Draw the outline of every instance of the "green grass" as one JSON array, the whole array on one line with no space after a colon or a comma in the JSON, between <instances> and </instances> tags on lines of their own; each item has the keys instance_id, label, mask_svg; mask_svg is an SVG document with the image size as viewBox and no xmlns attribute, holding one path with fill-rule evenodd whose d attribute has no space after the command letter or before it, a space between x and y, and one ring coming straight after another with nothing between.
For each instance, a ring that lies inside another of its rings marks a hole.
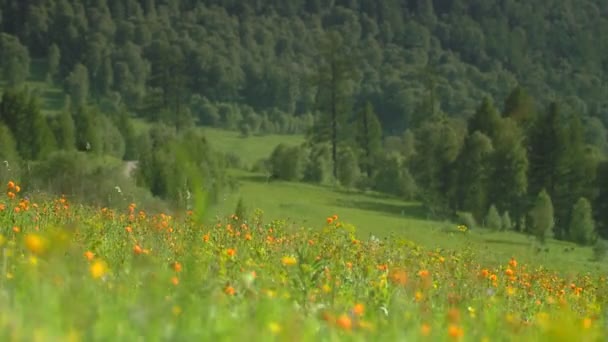
<instances>
[{"instance_id":1,"label":"green grass","mask_svg":"<svg viewBox=\"0 0 608 342\"><path fill-rule=\"evenodd\" d=\"M592 251L590 247L580 247L571 243L551 240L547 244L548 251L537 252L534 240L521 233L513 232L494 232L481 228L470 230L466 235L456 231L456 225L448 222L440 222L427 219L424 209L419 203L403 201L378 195L339 191L331 188L308 184L267 181L264 176L240 171L233 171L240 183L239 191L222 197L220 204L210 209L212 215L225 216L233 213L238 199L242 197L250 213L257 209L263 210L266 219L284 219L297 226L313 227L322 224L325 217L336 214L344 221L355 224L359 238L367 239L372 234L380 238L392 236L410 241L430 249L442 249L459 250L470 247L489 263L499 263L513 256L533 265L542 265L565 272L590 271L608 272L608 265L591 261ZM574 247L573 251L564 251L570 247Z\"/></svg>"},{"instance_id":2,"label":"green grass","mask_svg":"<svg viewBox=\"0 0 608 342\"><path fill-rule=\"evenodd\" d=\"M230 131L214 128L204 127L203 131L211 145L217 150L226 153L230 152L235 153L239 156L241 160L249 166L261 159L269 157L273 150L278 144L283 143L290 145L298 145L304 142L304 136L300 135L270 135L242 137L239 132Z\"/></svg>"}]
</instances>

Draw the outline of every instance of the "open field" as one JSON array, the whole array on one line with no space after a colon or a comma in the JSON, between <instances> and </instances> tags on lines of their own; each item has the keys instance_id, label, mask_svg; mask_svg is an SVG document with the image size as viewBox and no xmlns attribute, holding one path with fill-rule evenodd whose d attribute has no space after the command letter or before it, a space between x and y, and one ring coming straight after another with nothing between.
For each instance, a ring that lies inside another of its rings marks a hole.
<instances>
[{"instance_id":1,"label":"open field","mask_svg":"<svg viewBox=\"0 0 608 342\"><path fill-rule=\"evenodd\" d=\"M238 193L225 195L221 204L211 209L212 214L222 217L233 212L240 196L251 214L257 208L263 210L265 219L282 219L299 226L313 227L323 223L323 217L336 212L345 222L351 223L357 227L358 238L368 239L371 234L381 239L392 236L399 240L404 239L431 249L439 248L453 250L473 249L486 263L497 263L514 256L528 263L545 266L568 273L573 272L608 272L608 264L589 261L592 255L591 248L577 246L573 243L551 240L547 243L548 252L542 251L537 253L534 240L522 234L514 232L494 232L479 228L463 234L457 230L455 224L428 220L421 204L388 198L380 195L338 191L330 188L307 184L280 182L267 183L264 176L240 171L233 171L241 185Z\"/></svg>"},{"instance_id":2,"label":"open field","mask_svg":"<svg viewBox=\"0 0 608 342\"><path fill-rule=\"evenodd\" d=\"M204 126L203 131L213 148L219 151L229 153L234 153L238 155L243 162L249 166L261 159L269 157L276 146L281 143L289 145L298 145L305 141L303 135L275 135L277 134L257 136L253 135L246 138L242 137L239 132L223 130Z\"/></svg>"},{"instance_id":3,"label":"open field","mask_svg":"<svg viewBox=\"0 0 608 342\"><path fill-rule=\"evenodd\" d=\"M330 210L340 206L327 206L326 214L312 219L309 230L253 215L246 224L233 217L202 226L187 216L181 219L164 215L149 215L132 205L116 212L73 205L62 199L35 204L20 198L17 186L11 183L0 201L0 248L2 255L0 286L0 339L8 341L34 340L39 341L231 340L298 341L428 340L433 341L601 341L606 331L605 301L608 290L605 276L592 271L587 275L564 276L527 264L517 255L490 263L485 256L464 248L441 251L425 249L414 243L399 240L371 241L356 238L344 217L356 212L342 208L345 216L333 216ZM473 233L454 240L450 235L432 232L428 235L451 241L473 238ZM393 221L369 214L377 219L376 226L389 226ZM303 187L296 190L322 195L323 191ZM319 206L325 205L330 197L318 198Z\"/></svg>"}]
</instances>

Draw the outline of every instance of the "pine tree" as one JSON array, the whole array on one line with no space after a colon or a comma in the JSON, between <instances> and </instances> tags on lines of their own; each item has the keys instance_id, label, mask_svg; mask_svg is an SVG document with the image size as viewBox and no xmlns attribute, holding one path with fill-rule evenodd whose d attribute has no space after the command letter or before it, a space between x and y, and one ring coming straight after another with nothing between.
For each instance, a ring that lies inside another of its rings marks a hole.
<instances>
[{"instance_id":1,"label":"pine tree","mask_svg":"<svg viewBox=\"0 0 608 342\"><path fill-rule=\"evenodd\" d=\"M492 143L489 137L479 131L475 131L472 135L468 136L458 158L454 163L454 168L455 176L453 185L452 202L456 209L471 212L478 222L482 222L485 213L488 208L489 183L491 174L491 168L490 161L493 151Z\"/></svg>"},{"instance_id":2,"label":"pine tree","mask_svg":"<svg viewBox=\"0 0 608 342\"><path fill-rule=\"evenodd\" d=\"M332 146L333 177L338 179L338 145L345 139L346 127L346 122L352 106L352 86L357 75L353 63L351 53L339 34L332 30L325 38L320 49L320 66L316 76L315 82L317 86L316 107L321 112L308 138L315 142L329 141Z\"/></svg>"},{"instance_id":3,"label":"pine tree","mask_svg":"<svg viewBox=\"0 0 608 342\"><path fill-rule=\"evenodd\" d=\"M501 118L498 112L494 106L490 98L486 96L473 116L467 121L468 131L471 133L478 131L486 135L492 140L498 132Z\"/></svg>"},{"instance_id":4,"label":"pine tree","mask_svg":"<svg viewBox=\"0 0 608 342\"><path fill-rule=\"evenodd\" d=\"M58 118L59 122L58 143L59 148L66 150L72 150L76 148L76 144L75 125L71 112L69 108L68 108L61 111Z\"/></svg>"},{"instance_id":5,"label":"pine tree","mask_svg":"<svg viewBox=\"0 0 608 342\"><path fill-rule=\"evenodd\" d=\"M536 110L533 98L527 94L523 87L517 86L510 93L505 101L504 106L503 116L511 118L523 129L527 130L534 121L536 114Z\"/></svg>"},{"instance_id":6,"label":"pine tree","mask_svg":"<svg viewBox=\"0 0 608 342\"><path fill-rule=\"evenodd\" d=\"M368 102L363 110L358 115L356 123L356 135L355 139L359 150L361 151L359 158L361 168L366 173L368 180L372 177L374 162L377 154L381 151L382 145L381 141L382 137L382 129L380 123L376 114L374 113L373 106Z\"/></svg>"}]
</instances>

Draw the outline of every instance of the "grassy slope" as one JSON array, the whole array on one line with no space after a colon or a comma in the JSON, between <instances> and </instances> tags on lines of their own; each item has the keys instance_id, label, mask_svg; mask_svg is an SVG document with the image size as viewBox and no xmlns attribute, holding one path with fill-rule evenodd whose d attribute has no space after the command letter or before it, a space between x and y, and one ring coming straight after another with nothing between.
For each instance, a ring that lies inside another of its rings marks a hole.
<instances>
[{"instance_id":1,"label":"grassy slope","mask_svg":"<svg viewBox=\"0 0 608 342\"><path fill-rule=\"evenodd\" d=\"M216 149L223 152L230 152L237 153L241 159L246 165L250 166L261 158L267 158L278 144L283 143L290 145L298 145L304 141L304 137L300 135L274 135L254 136L243 138L239 132L228 131L206 127L203 130L212 146Z\"/></svg>"},{"instance_id":2,"label":"grassy slope","mask_svg":"<svg viewBox=\"0 0 608 342\"><path fill-rule=\"evenodd\" d=\"M232 213L240 196L242 196L250 213L256 208L263 209L266 220L279 219L287 219L295 224L310 227L321 227L325 217L336 214L344 221L355 225L360 238L368 238L371 233L380 238L388 237L392 235L411 241L428 248L441 248L453 250L462 250L469 247L489 263L501 263L513 256L526 263L537 266L541 265L566 272L575 271L599 271L608 272L608 265L589 261L593 251L589 248L575 247L574 251L564 252L564 248L576 245L559 241L550 241L547 246L550 252L536 253L532 241L524 235L512 232L491 232L481 228L465 234L457 232L454 224L427 220L422 207L418 204L372 195L342 192L314 185L283 182L266 183L264 176L237 171L241 184L239 192L225 196L221 204L211 209L214 215L224 216Z\"/></svg>"}]
</instances>

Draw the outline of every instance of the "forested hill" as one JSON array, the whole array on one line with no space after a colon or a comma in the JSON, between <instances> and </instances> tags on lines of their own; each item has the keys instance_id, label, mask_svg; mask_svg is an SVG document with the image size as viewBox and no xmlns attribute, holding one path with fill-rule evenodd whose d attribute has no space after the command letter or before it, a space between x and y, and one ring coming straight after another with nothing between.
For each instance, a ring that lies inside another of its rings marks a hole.
<instances>
[{"instance_id":1,"label":"forested hill","mask_svg":"<svg viewBox=\"0 0 608 342\"><path fill-rule=\"evenodd\" d=\"M385 129L399 134L433 100L440 103L441 110L451 116L468 117L488 94L500 104L518 83L543 107L551 100L559 99L568 111L601 118L604 123L608 123L608 39L608 2L601 0L553 0L535 1L513 0L382 0L283 0L261 1L221 0L208 1L182 0L0 0L0 60L3 77L16 85L28 76L31 58L46 61L49 77L64 86L75 102L108 98L123 102L143 115L156 118L189 109L195 118L203 116L200 103L204 101L247 104L256 111L297 115L315 111L315 86L311 79L318 63L319 43L325 33L331 29L339 31L354 60L353 67L358 77L351 95L361 103L371 101Z\"/></svg>"}]
</instances>

